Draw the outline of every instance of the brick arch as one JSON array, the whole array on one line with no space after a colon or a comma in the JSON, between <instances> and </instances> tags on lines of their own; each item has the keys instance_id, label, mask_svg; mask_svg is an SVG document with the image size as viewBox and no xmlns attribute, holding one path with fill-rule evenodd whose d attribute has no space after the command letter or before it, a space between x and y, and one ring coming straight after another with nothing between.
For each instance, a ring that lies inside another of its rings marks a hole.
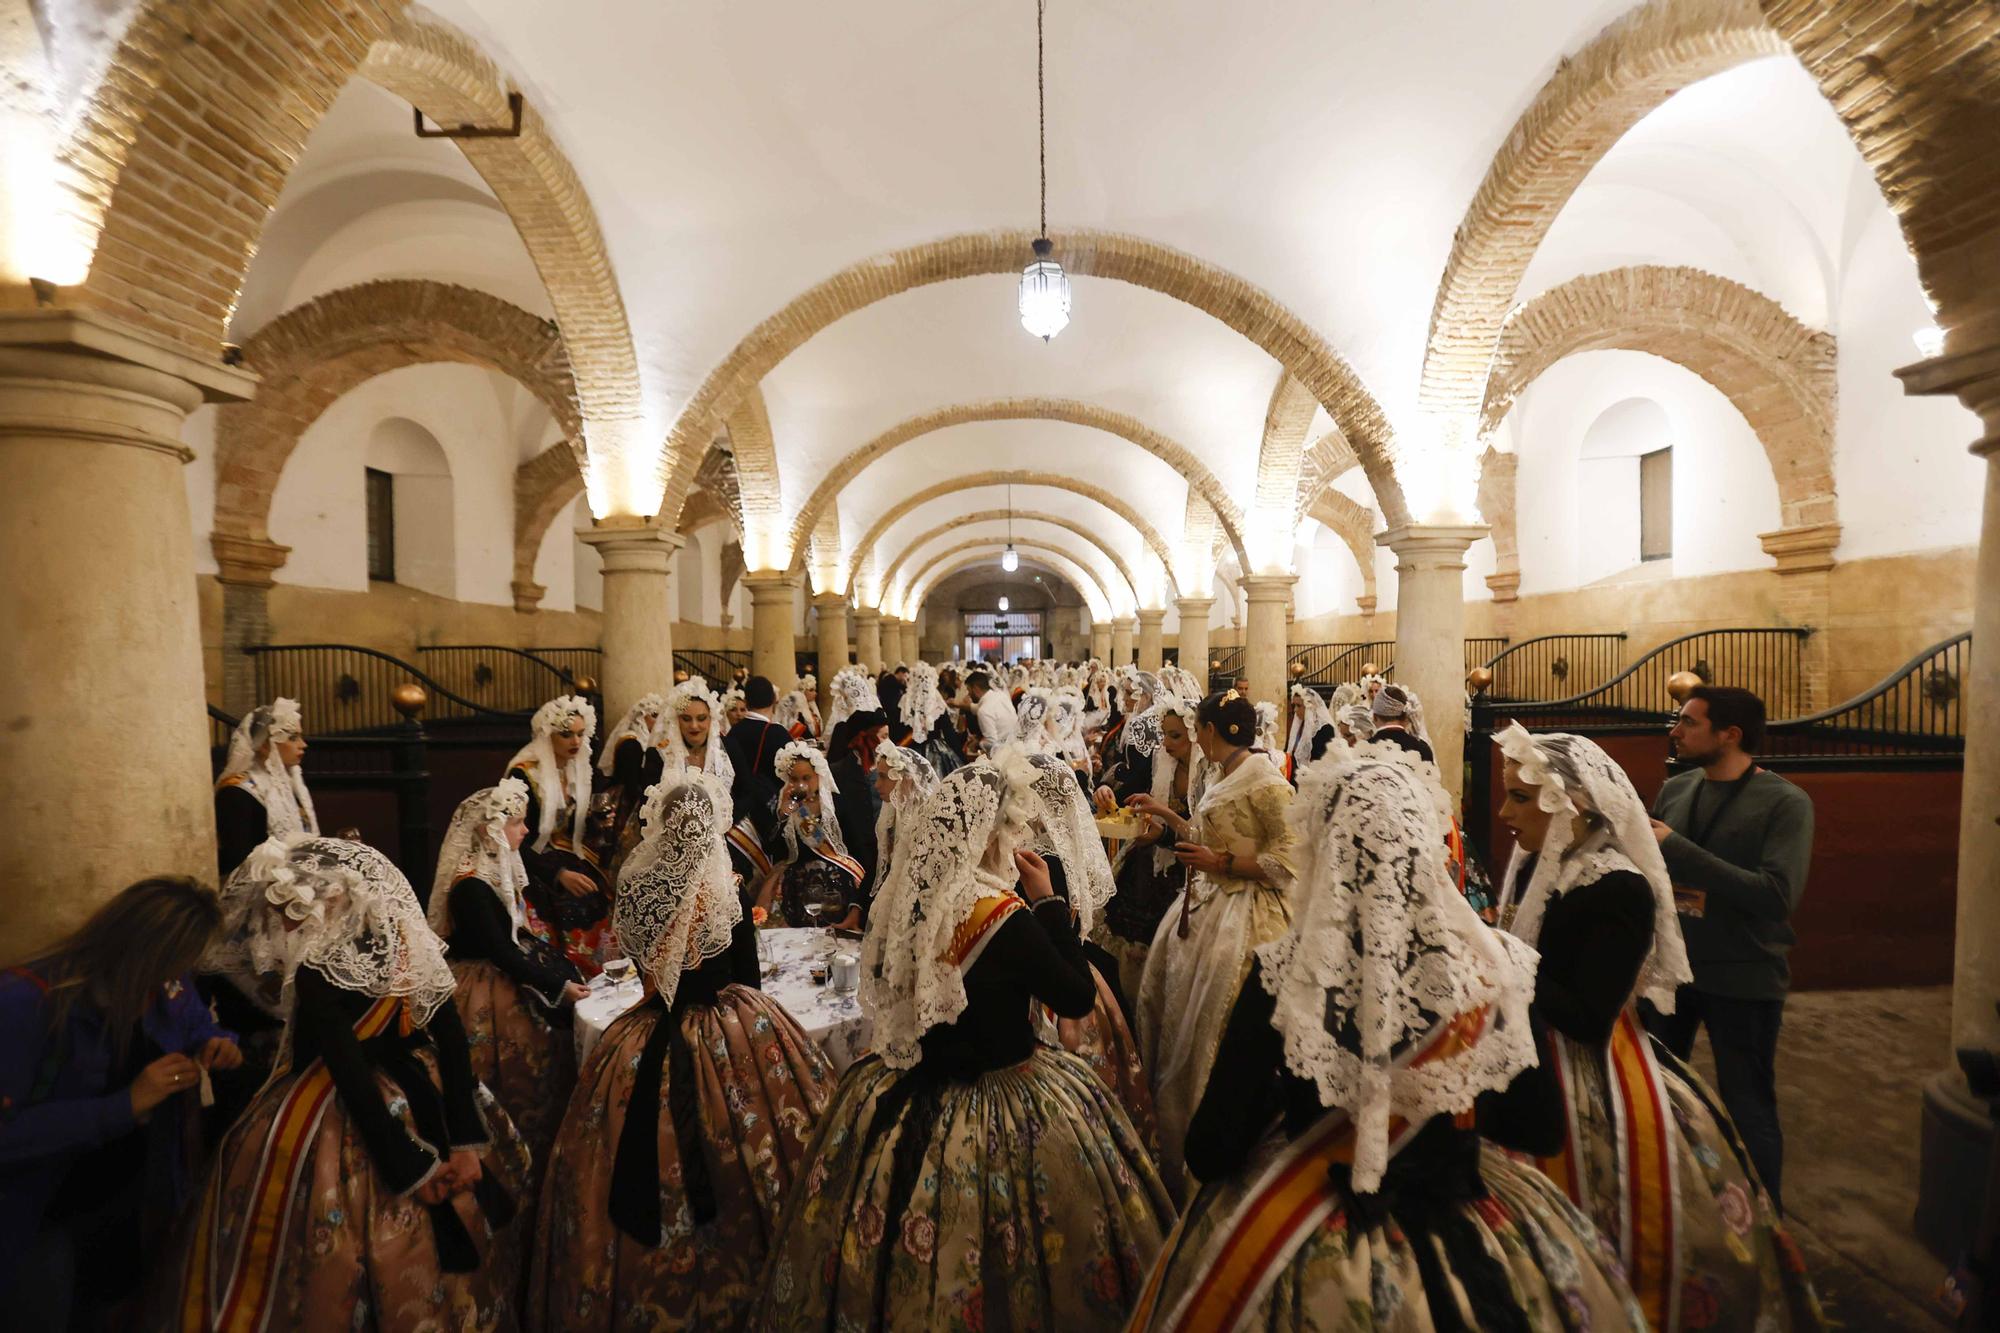
<instances>
[{"instance_id":1,"label":"brick arch","mask_svg":"<svg viewBox=\"0 0 2000 1333\"><path fill-rule=\"evenodd\" d=\"M1124 439L1161 459L1180 472L1215 510L1227 536L1245 564L1242 513L1212 473L1189 449L1129 416L1072 399L1018 398L951 406L907 419L840 459L827 472L792 522L789 541L796 558L824 513L832 506L839 493L873 462L897 448L932 433L955 426L979 422L1032 420L1053 421L1099 430Z\"/></svg>"},{"instance_id":2,"label":"brick arch","mask_svg":"<svg viewBox=\"0 0 2000 1333\"><path fill-rule=\"evenodd\" d=\"M60 157L67 209L95 239L91 268L75 298L209 357L217 352L268 218L311 133L347 82L358 73L445 123L504 121L511 82L467 37L402 0L273 7L204 0L143 0ZM623 449L652 449L633 429L640 416L638 369L623 302L592 206L574 170L532 103L526 103L520 138L458 141L514 223L546 287L573 359L574 391L592 451L608 459Z\"/></svg>"},{"instance_id":3,"label":"brick arch","mask_svg":"<svg viewBox=\"0 0 2000 1333\"><path fill-rule=\"evenodd\" d=\"M1787 53L1787 47L1750 0L1651 0L1608 26L1577 54L1564 60L1505 137L1456 232L1434 304L1419 395L1419 407L1464 435L1468 447L1484 397L1489 364L1523 275L1550 226L1586 175L1625 132L1682 87L1756 58Z\"/></svg>"},{"instance_id":4,"label":"brick arch","mask_svg":"<svg viewBox=\"0 0 2000 1333\"><path fill-rule=\"evenodd\" d=\"M1364 585L1359 604L1365 612L1372 612L1376 600L1375 547L1374 539L1375 519L1371 511L1348 496L1330 489L1315 497L1308 514L1339 537L1356 560Z\"/></svg>"},{"instance_id":5,"label":"brick arch","mask_svg":"<svg viewBox=\"0 0 2000 1333\"><path fill-rule=\"evenodd\" d=\"M1294 532L1299 511L1298 497L1303 466L1306 459L1306 441L1318 403L1296 377L1287 372L1280 377L1267 411L1258 459L1255 511L1258 523L1290 522Z\"/></svg>"},{"instance_id":6,"label":"brick arch","mask_svg":"<svg viewBox=\"0 0 2000 1333\"><path fill-rule=\"evenodd\" d=\"M1337 430L1330 430L1305 451L1298 470L1295 514L1304 515L1323 493L1327 492L1334 481L1359 463L1353 449Z\"/></svg>"},{"instance_id":7,"label":"brick arch","mask_svg":"<svg viewBox=\"0 0 2000 1333\"><path fill-rule=\"evenodd\" d=\"M905 611L915 614L935 584L961 569L996 555L1005 543L986 538L968 540L936 554L910 579L911 594L905 599ZM1107 609L1115 606L1108 587L1099 576L1070 551L1049 540L1017 540L1014 544L1019 552L1039 559L1071 582L1084 597L1085 580L1096 589Z\"/></svg>"},{"instance_id":8,"label":"brick arch","mask_svg":"<svg viewBox=\"0 0 2000 1333\"><path fill-rule=\"evenodd\" d=\"M903 499L876 521L856 546L857 567L865 561L890 526L917 507L933 499L970 489L998 485L1041 486L1068 491L1093 501L1116 514L1135 529L1172 576L1173 564L1170 549L1158 531L1121 497L1104 489L1061 474L1035 471L992 471L943 481Z\"/></svg>"},{"instance_id":9,"label":"brick arch","mask_svg":"<svg viewBox=\"0 0 2000 1333\"><path fill-rule=\"evenodd\" d=\"M1055 256L1070 274L1127 282L1175 298L1211 316L1252 341L1301 382L1354 443L1386 512L1400 522L1407 516L1394 469L1394 441L1386 416L1355 372L1316 331L1263 290L1199 258L1138 238L1107 231L1052 232ZM734 410L742 395L812 336L848 314L920 286L965 278L1018 273L1035 237L1025 230L961 234L862 260L809 289L751 331L695 391L673 428L665 461L673 467L665 503L673 505L686 483L690 455Z\"/></svg>"},{"instance_id":10,"label":"brick arch","mask_svg":"<svg viewBox=\"0 0 2000 1333\"><path fill-rule=\"evenodd\" d=\"M1081 538L1090 546L1101 552L1124 580L1137 606L1141 602L1140 587L1130 567L1117 551L1083 525L1072 520L1038 511L1017 509L1011 511L1000 509L964 513L911 539L882 574L882 585L891 586L898 569L922 546L966 524L1012 518L1038 522L1061 528Z\"/></svg>"},{"instance_id":11,"label":"brick arch","mask_svg":"<svg viewBox=\"0 0 2000 1333\"><path fill-rule=\"evenodd\" d=\"M1834 431L1837 398L1835 338L1804 326L1772 300L1740 284L1694 268L1635 266L1577 277L1523 305L1508 318L1500 333L1482 410L1481 435L1497 427L1521 392L1554 363L1577 352L1624 349L1654 354L1694 372L1728 398L1759 437L1776 478L1783 526L1790 528L1835 522Z\"/></svg>"},{"instance_id":12,"label":"brick arch","mask_svg":"<svg viewBox=\"0 0 2000 1333\"><path fill-rule=\"evenodd\" d=\"M261 377L253 400L220 408L217 416L215 533L218 559L229 542L269 543L268 510L282 469L302 435L336 399L374 376L411 365L450 362L482 366L510 376L536 395L571 439L578 438L580 413L565 344L554 324L482 291L423 280L392 280L339 289L299 306L265 326L244 348L244 365Z\"/></svg>"}]
</instances>

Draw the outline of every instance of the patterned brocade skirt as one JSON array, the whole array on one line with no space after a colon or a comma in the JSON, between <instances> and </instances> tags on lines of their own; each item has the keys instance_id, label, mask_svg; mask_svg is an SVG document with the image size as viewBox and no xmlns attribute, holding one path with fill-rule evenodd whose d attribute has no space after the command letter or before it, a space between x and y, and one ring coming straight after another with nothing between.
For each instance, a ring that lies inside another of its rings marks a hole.
<instances>
[{"instance_id":1,"label":"patterned brocade skirt","mask_svg":"<svg viewBox=\"0 0 2000 1333\"><path fill-rule=\"evenodd\" d=\"M686 1201L682 1148L670 1110L671 1076L662 1071L656 1140L663 1244L646 1246L614 1225L609 1211L616 1161L642 1053L665 1013L644 1004L613 1022L587 1062L554 1144L544 1184L532 1266L528 1328L563 1333L636 1329L729 1329L738 1327L753 1298L781 1203L802 1170L808 1144L832 1093L835 1077L824 1056L780 1005L755 989L730 985L712 1005L688 1005L679 1020L696 1077L696 1111L716 1214L711 1222L697 1225Z\"/></svg>"},{"instance_id":2,"label":"patterned brocade skirt","mask_svg":"<svg viewBox=\"0 0 2000 1333\"><path fill-rule=\"evenodd\" d=\"M1610 1333L1614 1330L1644 1330L1643 1317L1625 1284L1615 1254L1581 1213L1538 1171L1488 1150L1480 1166L1489 1195L1457 1205L1425 1235L1412 1236L1392 1216L1364 1222L1354 1199L1322 1175L1321 1189L1335 1193L1334 1209L1301 1242L1262 1292L1251 1299L1235 1327L1278 1333L1345 1333L1349 1330L1524 1327L1536 1333ZM1274 1133L1257 1149L1241 1172L1200 1189L1160 1260L1149 1318L1134 1321L1132 1333L1198 1326L1172 1317L1191 1293L1219 1280L1218 1245L1261 1176L1286 1143ZM1502 1322L1503 1303L1519 1314Z\"/></svg>"},{"instance_id":3,"label":"patterned brocade skirt","mask_svg":"<svg viewBox=\"0 0 2000 1333\"><path fill-rule=\"evenodd\" d=\"M474 1194L457 1194L446 1206L456 1212L479 1255L472 1272L442 1271L431 1212L413 1196L394 1196L378 1172L358 1131L336 1094L330 1099L316 1133L304 1147L300 1189L280 1227L267 1286L269 1313L261 1327L293 1333L509 1333L517 1327L519 1274L529 1214L517 1208L527 1186L529 1152L502 1107L482 1088L479 1099L493 1142L481 1159L482 1170L517 1207L512 1216L483 1207ZM177 1255L162 1273L143 1326L149 1329L207 1330L216 1324L195 1299L195 1274L205 1253L211 1273L226 1273L239 1241L249 1231L274 1124L288 1108L297 1075L266 1086L222 1142L201 1197L181 1231ZM379 1095L411 1134L417 1134L407 1098L391 1078L377 1072ZM435 1059L425 1050L418 1052L436 1083Z\"/></svg>"},{"instance_id":4,"label":"patterned brocade skirt","mask_svg":"<svg viewBox=\"0 0 2000 1333\"><path fill-rule=\"evenodd\" d=\"M531 1181L538 1184L577 1075L572 1034L547 1022L529 995L490 960L452 963L458 982L454 998L468 1041L473 1072L506 1110L532 1153Z\"/></svg>"},{"instance_id":5,"label":"patterned brocade skirt","mask_svg":"<svg viewBox=\"0 0 2000 1333\"><path fill-rule=\"evenodd\" d=\"M750 1327L758 1329L993 1329L1078 1331L1121 1328L1173 1218L1173 1208L1138 1134L1103 1082L1080 1059L1043 1047L1020 1064L957 1083L919 1069L899 1072L870 1056L847 1070L812 1148L807 1178L788 1200Z\"/></svg>"},{"instance_id":6,"label":"patterned brocade skirt","mask_svg":"<svg viewBox=\"0 0 2000 1333\"><path fill-rule=\"evenodd\" d=\"M1098 995L1092 1016L1078 1020L1061 1019L1043 1007L1044 1034L1089 1065L1120 1102L1150 1153L1156 1150L1157 1134L1151 1089L1140 1057L1139 1048L1106 980L1093 963L1091 970Z\"/></svg>"}]
</instances>

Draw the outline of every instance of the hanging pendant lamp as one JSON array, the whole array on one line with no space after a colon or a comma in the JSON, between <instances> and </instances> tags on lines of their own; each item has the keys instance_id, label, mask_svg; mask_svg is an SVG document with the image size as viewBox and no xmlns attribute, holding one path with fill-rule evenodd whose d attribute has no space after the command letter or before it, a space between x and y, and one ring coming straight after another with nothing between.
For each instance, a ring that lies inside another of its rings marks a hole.
<instances>
[{"instance_id":1,"label":"hanging pendant lamp","mask_svg":"<svg viewBox=\"0 0 2000 1333\"><path fill-rule=\"evenodd\" d=\"M1008 527L1008 542L1001 561L1003 570L1010 573L1018 570L1019 558L1011 538L1011 481L1007 487Z\"/></svg>"},{"instance_id":2,"label":"hanging pendant lamp","mask_svg":"<svg viewBox=\"0 0 2000 1333\"><path fill-rule=\"evenodd\" d=\"M1069 323L1071 304L1070 282L1061 265L1052 258L1052 244L1047 236L1046 110L1043 31L1046 0L1037 0L1037 45L1038 141L1041 191L1040 232L1032 247L1034 258L1023 270L1019 285L1018 306L1021 322L1025 330L1047 343Z\"/></svg>"}]
</instances>

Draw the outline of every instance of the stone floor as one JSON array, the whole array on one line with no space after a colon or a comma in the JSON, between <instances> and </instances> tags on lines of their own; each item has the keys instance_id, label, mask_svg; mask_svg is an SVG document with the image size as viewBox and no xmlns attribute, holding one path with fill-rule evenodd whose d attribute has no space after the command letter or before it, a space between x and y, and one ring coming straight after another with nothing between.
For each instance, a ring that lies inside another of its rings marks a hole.
<instances>
[{"instance_id":1,"label":"stone floor","mask_svg":"<svg viewBox=\"0 0 2000 1333\"><path fill-rule=\"evenodd\" d=\"M1837 1328L1866 1331L1940 1330L1951 1326L1934 1298L1945 1268L1914 1236L1912 1226L1918 1168L1920 1086L1949 1062L1949 988L1800 993L1788 1001L1778 1060L1779 1098L1786 1138L1785 1182L1790 1222L1805 1255L1829 1317ZM1696 1050L1696 1065L1712 1079L1705 1038Z\"/></svg>"}]
</instances>

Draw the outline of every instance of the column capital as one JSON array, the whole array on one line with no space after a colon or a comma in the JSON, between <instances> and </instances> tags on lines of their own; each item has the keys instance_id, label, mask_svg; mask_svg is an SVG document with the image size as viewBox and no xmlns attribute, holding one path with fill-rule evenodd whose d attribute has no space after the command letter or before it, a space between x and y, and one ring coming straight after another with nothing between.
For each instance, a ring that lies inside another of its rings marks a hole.
<instances>
[{"instance_id":1,"label":"column capital","mask_svg":"<svg viewBox=\"0 0 2000 1333\"><path fill-rule=\"evenodd\" d=\"M1237 581L1248 602L1279 602L1289 599L1297 577L1291 574L1251 574L1241 576Z\"/></svg>"},{"instance_id":2,"label":"column capital","mask_svg":"<svg viewBox=\"0 0 2000 1333\"><path fill-rule=\"evenodd\" d=\"M196 356L179 346L165 343L151 333L87 308L52 308L0 310L0 350L30 349L82 355L103 361L107 367L122 365L156 372L182 382L194 392L188 405L245 401L254 395L259 378L253 373Z\"/></svg>"},{"instance_id":3,"label":"column capital","mask_svg":"<svg viewBox=\"0 0 2000 1333\"><path fill-rule=\"evenodd\" d=\"M1512 602L1518 599L1521 576L1518 570L1504 570L1488 575L1484 580L1492 595L1492 600L1499 603Z\"/></svg>"},{"instance_id":4,"label":"column capital","mask_svg":"<svg viewBox=\"0 0 2000 1333\"><path fill-rule=\"evenodd\" d=\"M810 605L819 610L844 609L848 606L849 598L847 593L831 591L813 594Z\"/></svg>"},{"instance_id":5,"label":"column capital","mask_svg":"<svg viewBox=\"0 0 2000 1333\"><path fill-rule=\"evenodd\" d=\"M1375 535L1375 544L1390 548L1398 558L1399 564L1409 563L1417 567L1444 568L1449 561L1462 568L1464 554L1472 543L1489 534L1490 528L1481 524L1449 525L1406 524L1388 529Z\"/></svg>"},{"instance_id":6,"label":"column capital","mask_svg":"<svg viewBox=\"0 0 2000 1333\"><path fill-rule=\"evenodd\" d=\"M1128 632L1135 630L1139 621L1136 615L1130 616L1116 616L1112 618L1111 623L1114 629L1122 629Z\"/></svg>"},{"instance_id":7,"label":"column capital","mask_svg":"<svg viewBox=\"0 0 2000 1333\"><path fill-rule=\"evenodd\" d=\"M1989 347L1960 352L1951 352L1895 370L1908 395L1954 395L1980 418L1985 430L1983 435L1969 447L1975 455L1986 457L2000 450L2000 347Z\"/></svg>"},{"instance_id":8,"label":"column capital","mask_svg":"<svg viewBox=\"0 0 2000 1333\"><path fill-rule=\"evenodd\" d=\"M857 626L864 626L871 623L879 625L886 623L894 624L893 618L883 616L879 609L862 606L856 606L852 612L854 620Z\"/></svg>"},{"instance_id":9,"label":"column capital","mask_svg":"<svg viewBox=\"0 0 2000 1333\"><path fill-rule=\"evenodd\" d=\"M524 614L538 612L540 602L546 593L546 588L530 580L515 580L510 584L516 611Z\"/></svg>"},{"instance_id":10,"label":"column capital","mask_svg":"<svg viewBox=\"0 0 2000 1333\"><path fill-rule=\"evenodd\" d=\"M604 573L652 572L664 575L668 572L671 556L687 539L655 522L639 523L600 523L589 530L578 533L578 539L598 550Z\"/></svg>"},{"instance_id":11,"label":"column capital","mask_svg":"<svg viewBox=\"0 0 2000 1333\"><path fill-rule=\"evenodd\" d=\"M211 533L210 542L218 567L219 582L238 586L268 588L274 585L274 572L285 564L292 548L264 538L232 534L218 530Z\"/></svg>"},{"instance_id":12,"label":"column capital","mask_svg":"<svg viewBox=\"0 0 2000 1333\"><path fill-rule=\"evenodd\" d=\"M1831 568L1835 563L1834 552L1841 538L1841 526L1837 521L1783 528L1760 534L1758 538L1765 552L1775 559L1777 572L1781 575L1820 572Z\"/></svg>"},{"instance_id":13,"label":"column capital","mask_svg":"<svg viewBox=\"0 0 2000 1333\"><path fill-rule=\"evenodd\" d=\"M1357 596L1356 600L1358 612L1365 617L1372 617L1376 612L1378 600L1374 594L1363 594Z\"/></svg>"},{"instance_id":14,"label":"column capital","mask_svg":"<svg viewBox=\"0 0 2000 1333\"><path fill-rule=\"evenodd\" d=\"M799 575L785 571L749 571L739 580L751 593L753 604L767 604L782 598L790 600L799 588Z\"/></svg>"},{"instance_id":15,"label":"column capital","mask_svg":"<svg viewBox=\"0 0 2000 1333\"><path fill-rule=\"evenodd\" d=\"M1205 614L1211 610L1216 599L1212 596L1190 596L1177 598L1175 604L1176 609L1184 618L1192 614Z\"/></svg>"},{"instance_id":16,"label":"column capital","mask_svg":"<svg viewBox=\"0 0 2000 1333\"><path fill-rule=\"evenodd\" d=\"M1167 613L1165 608L1141 608L1136 611L1136 620L1139 626L1161 626Z\"/></svg>"}]
</instances>

